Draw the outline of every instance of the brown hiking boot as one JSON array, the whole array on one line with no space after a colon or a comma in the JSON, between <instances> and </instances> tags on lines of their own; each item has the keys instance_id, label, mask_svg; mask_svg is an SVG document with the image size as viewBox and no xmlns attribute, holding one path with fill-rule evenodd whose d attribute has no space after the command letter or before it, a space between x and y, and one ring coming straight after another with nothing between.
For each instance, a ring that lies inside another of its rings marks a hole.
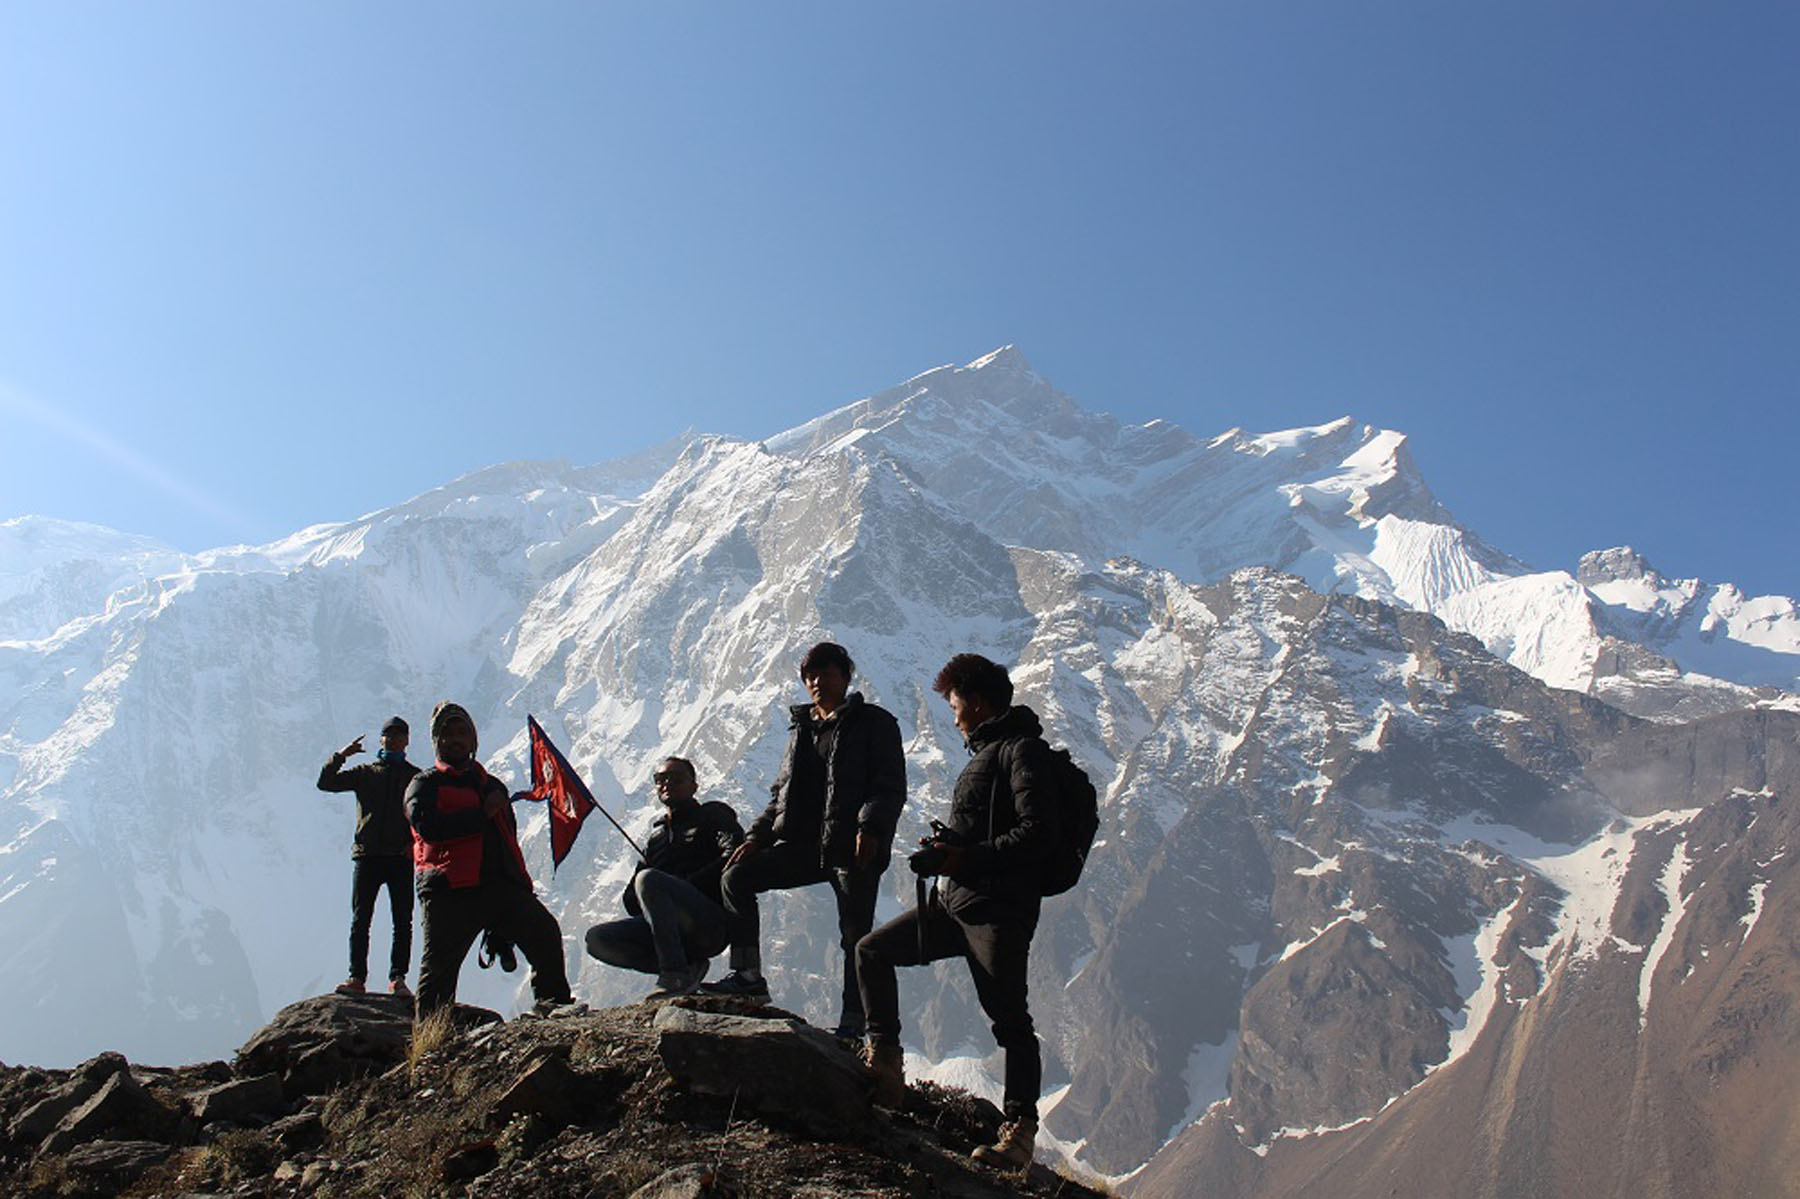
<instances>
[{"instance_id":1,"label":"brown hiking boot","mask_svg":"<svg viewBox=\"0 0 1800 1199\"><path fill-rule=\"evenodd\" d=\"M1022 1120L1002 1124L996 1144L989 1146L981 1146L972 1151L974 1159L990 1166L1019 1169L1030 1165L1033 1160L1037 1125L1035 1121Z\"/></svg>"},{"instance_id":2,"label":"brown hiking boot","mask_svg":"<svg viewBox=\"0 0 1800 1199\"><path fill-rule=\"evenodd\" d=\"M876 1106L892 1109L903 1108L906 1088L903 1051L899 1045L885 1044L872 1044L866 1050L865 1059L874 1087L873 1101Z\"/></svg>"}]
</instances>

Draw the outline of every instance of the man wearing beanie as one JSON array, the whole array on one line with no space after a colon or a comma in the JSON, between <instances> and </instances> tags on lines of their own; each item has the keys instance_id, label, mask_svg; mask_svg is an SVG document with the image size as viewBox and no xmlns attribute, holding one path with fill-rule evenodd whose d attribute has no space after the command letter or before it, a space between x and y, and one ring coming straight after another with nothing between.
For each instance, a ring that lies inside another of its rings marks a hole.
<instances>
[{"instance_id":1,"label":"man wearing beanie","mask_svg":"<svg viewBox=\"0 0 1800 1199\"><path fill-rule=\"evenodd\" d=\"M453 1004L460 967L475 939L486 929L515 944L531 965L531 986L541 1013L572 1002L558 921L535 896L518 841L509 791L476 761L477 735L471 716L459 705L446 701L435 707L430 728L437 764L419 773L406 789L406 814L414 833L414 859L424 930L417 1008L420 1017Z\"/></svg>"},{"instance_id":2,"label":"man wearing beanie","mask_svg":"<svg viewBox=\"0 0 1800 1199\"><path fill-rule=\"evenodd\" d=\"M388 890L392 919L392 939L389 978L393 995L410 997L405 980L409 968L413 922L412 837L404 808L404 794L419 769L405 758L410 733L404 719L394 716L382 726L377 761L343 770L345 759L364 752L362 735L329 758L316 780L319 790L329 792L354 791L358 808L353 844L352 919L349 942L349 976L336 990L344 994L362 994L366 989L368 949L375 902L382 887Z\"/></svg>"}]
</instances>

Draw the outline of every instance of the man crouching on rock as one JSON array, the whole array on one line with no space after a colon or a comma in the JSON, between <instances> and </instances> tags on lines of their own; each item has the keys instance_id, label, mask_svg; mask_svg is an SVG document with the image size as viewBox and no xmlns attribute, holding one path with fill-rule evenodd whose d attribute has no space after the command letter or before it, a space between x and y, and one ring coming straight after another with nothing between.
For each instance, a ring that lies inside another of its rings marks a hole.
<instances>
[{"instance_id":1,"label":"man crouching on rock","mask_svg":"<svg viewBox=\"0 0 1800 1199\"><path fill-rule=\"evenodd\" d=\"M697 800L697 774L690 760L669 756L654 773L653 780L664 811L655 821L642 860L622 896L628 917L592 926L585 937L587 952L599 962L657 976L657 986L646 999L665 999L694 992L707 974L709 959L725 950L731 925L720 895L720 877L726 860L744 838L735 812L727 803Z\"/></svg>"},{"instance_id":2,"label":"man crouching on rock","mask_svg":"<svg viewBox=\"0 0 1800 1199\"><path fill-rule=\"evenodd\" d=\"M933 689L945 697L973 756L956 781L948 825L933 822L934 833L910 862L916 874L943 877L923 907L906 912L865 936L857 946L858 972L868 1023L870 1064L879 1105L899 1107L905 1086L896 969L959 956L968 962L978 999L1004 1052L1003 1123L997 1144L976 1149L974 1157L994 1165L1022 1167L1033 1161L1042 1067L1040 1050L1027 1000L1027 965L1042 902L1036 873L1054 845L1054 766L1037 717L1028 707L1012 705L1013 687L1005 668L980 655L965 653L954 656L934 679Z\"/></svg>"},{"instance_id":3,"label":"man crouching on rock","mask_svg":"<svg viewBox=\"0 0 1800 1199\"><path fill-rule=\"evenodd\" d=\"M516 822L506 787L483 769L474 756L478 745L474 722L462 706L446 701L434 708L430 732L438 762L413 778L406 791L406 812L413 831L417 891L423 911L423 945L416 1009L420 1018L453 1004L461 965L476 937L488 928L518 946L531 965L531 984L538 1011L545 1012L572 1002L558 922L535 895L517 839Z\"/></svg>"}]
</instances>

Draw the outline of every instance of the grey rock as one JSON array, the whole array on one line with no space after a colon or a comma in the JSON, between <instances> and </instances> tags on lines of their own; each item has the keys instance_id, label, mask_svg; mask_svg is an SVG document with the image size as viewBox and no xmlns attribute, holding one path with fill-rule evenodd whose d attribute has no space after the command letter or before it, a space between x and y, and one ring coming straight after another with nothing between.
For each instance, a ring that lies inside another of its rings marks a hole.
<instances>
[{"instance_id":1,"label":"grey rock","mask_svg":"<svg viewBox=\"0 0 1800 1199\"><path fill-rule=\"evenodd\" d=\"M202 1090L188 1097L190 1109L195 1119L204 1124L222 1120L245 1125L258 1117L270 1116L280 1111L284 1103L280 1075L267 1073Z\"/></svg>"},{"instance_id":2,"label":"grey rock","mask_svg":"<svg viewBox=\"0 0 1800 1199\"><path fill-rule=\"evenodd\" d=\"M572 1068L564 1058L555 1054L548 1054L535 1061L515 1079L495 1102L490 1110L488 1121L491 1126L503 1125L514 1116L537 1115L557 1125L570 1124L576 1117L580 1099L587 1085L586 1079Z\"/></svg>"},{"instance_id":3,"label":"grey rock","mask_svg":"<svg viewBox=\"0 0 1800 1199\"><path fill-rule=\"evenodd\" d=\"M283 1009L238 1050L235 1066L241 1075L277 1074L280 1078L286 1100L321 1094L357 1077L382 1072L405 1060L412 1031L412 1004L386 995L341 996L335 994L305 999ZM458 1025L465 1027L500 1021L498 1014L483 1009L459 1006L456 1011Z\"/></svg>"},{"instance_id":4,"label":"grey rock","mask_svg":"<svg viewBox=\"0 0 1800 1199\"><path fill-rule=\"evenodd\" d=\"M117 1186L122 1186L134 1180L149 1168L162 1162L175 1151L172 1146L152 1141L132 1140L128 1141L95 1141L70 1148L64 1158L67 1168Z\"/></svg>"},{"instance_id":5,"label":"grey rock","mask_svg":"<svg viewBox=\"0 0 1800 1199\"><path fill-rule=\"evenodd\" d=\"M96 1088L114 1075L127 1069L130 1065L124 1055L115 1051L108 1051L100 1054L77 1067L74 1073L75 1078Z\"/></svg>"},{"instance_id":6,"label":"grey rock","mask_svg":"<svg viewBox=\"0 0 1800 1199\"><path fill-rule=\"evenodd\" d=\"M154 1138L166 1138L172 1135L178 1123L178 1116L153 1098L125 1071L113 1075L87 1100L67 1115L43 1141L41 1152L47 1154L64 1154L77 1145L110 1132L124 1131Z\"/></svg>"},{"instance_id":7,"label":"grey rock","mask_svg":"<svg viewBox=\"0 0 1800 1199\"><path fill-rule=\"evenodd\" d=\"M268 1128L269 1133L288 1150L317 1146L323 1139L323 1126L320 1114L316 1111L307 1110L275 1121Z\"/></svg>"},{"instance_id":8,"label":"grey rock","mask_svg":"<svg viewBox=\"0 0 1800 1199\"><path fill-rule=\"evenodd\" d=\"M93 1096L108 1079L128 1068L128 1063L122 1054L109 1051L83 1063L73 1071L68 1081L51 1094L20 1113L8 1128L8 1136L16 1142L33 1143L45 1137L73 1111Z\"/></svg>"},{"instance_id":9,"label":"grey rock","mask_svg":"<svg viewBox=\"0 0 1800 1199\"><path fill-rule=\"evenodd\" d=\"M659 1010L652 1024L658 1035L658 1053L666 1068L683 1086L700 1093L734 1097L770 1116L797 1123L809 1131L826 1135L859 1125L871 1116L870 1084L861 1061L830 1035L796 1020L767 1020L703 1011L670 1004Z\"/></svg>"}]
</instances>

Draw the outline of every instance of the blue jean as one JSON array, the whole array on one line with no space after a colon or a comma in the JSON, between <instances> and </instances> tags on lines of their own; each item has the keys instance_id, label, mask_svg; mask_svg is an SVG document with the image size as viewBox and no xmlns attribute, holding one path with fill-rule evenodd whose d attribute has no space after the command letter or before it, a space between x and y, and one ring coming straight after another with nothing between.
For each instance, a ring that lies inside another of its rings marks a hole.
<instances>
[{"instance_id":1,"label":"blue jean","mask_svg":"<svg viewBox=\"0 0 1800 1199\"><path fill-rule=\"evenodd\" d=\"M606 964L644 973L663 973L684 968L694 961L717 956L727 945L729 922L725 910L680 876L647 867L637 874L632 883L642 915L595 925L585 934L588 955Z\"/></svg>"}]
</instances>

